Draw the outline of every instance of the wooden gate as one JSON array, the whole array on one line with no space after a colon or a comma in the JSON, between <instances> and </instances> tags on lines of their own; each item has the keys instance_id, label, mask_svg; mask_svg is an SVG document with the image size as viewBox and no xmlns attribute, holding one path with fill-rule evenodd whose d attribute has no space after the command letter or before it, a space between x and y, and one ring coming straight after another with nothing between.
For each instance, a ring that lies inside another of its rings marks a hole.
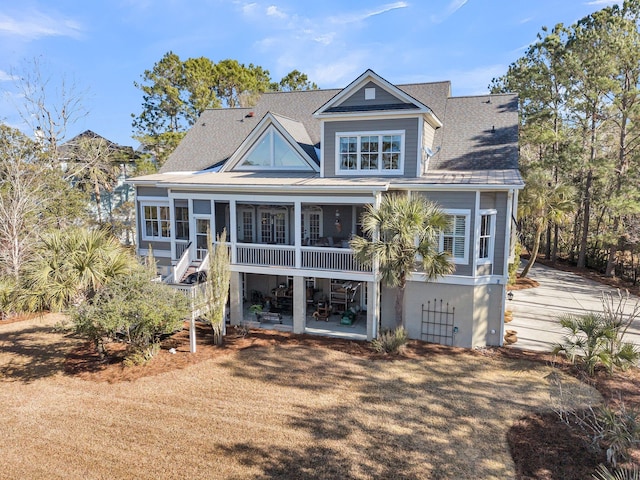
<instances>
[{"instance_id":1,"label":"wooden gate","mask_svg":"<svg viewBox=\"0 0 640 480\"><path fill-rule=\"evenodd\" d=\"M428 301L426 305L422 303L422 324L421 337L423 341L451 346L453 345L456 331L454 320L455 307L452 307L447 303L443 305L443 300L434 299L433 301Z\"/></svg>"}]
</instances>

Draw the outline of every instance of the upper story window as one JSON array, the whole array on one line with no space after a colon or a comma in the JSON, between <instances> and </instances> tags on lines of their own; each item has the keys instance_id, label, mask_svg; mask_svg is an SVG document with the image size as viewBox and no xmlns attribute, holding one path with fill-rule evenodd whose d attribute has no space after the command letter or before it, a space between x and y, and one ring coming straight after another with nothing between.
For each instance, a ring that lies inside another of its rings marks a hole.
<instances>
[{"instance_id":1,"label":"upper story window","mask_svg":"<svg viewBox=\"0 0 640 480\"><path fill-rule=\"evenodd\" d=\"M450 255L454 263L459 264L468 264L469 236L469 227L470 211L466 210L444 210L448 218L448 226L440 233L440 251L444 251Z\"/></svg>"},{"instance_id":2,"label":"upper story window","mask_svg":"<svg viewBox=\"0 0 640 480\"><path fill-rule=\"evenodd\" d=\"M404 149L404 132L370 132L365 133L336 133L336 146L337 150L336 159L336 172L340 174L399 174L403 173Z\"/></svg>"},{"instance_id":3,"label":"upper story window","mask_svg":"<svg viewBox=\"0 0 640 480\"><path fill-rule=\"evenodd\" d=\"M495 234L495 221L497 212L494 210L480 210L480 217L478 237L479 241L479 248L478 255L479 263L492 263L493 261L494 242Z\"/></svg>"},{"instance_id":4,"label":"upper story window","mask_svg":"<svg viewBox=\"0 0 640 480\"><path fill-rule=\"evenodd\" d=\"M142 236L143 240L168 240L171 236L170 216L169 205L167 204L151 203L141 203L141 207L143 219L142 220L143 227Z\"/></svg>"},{"instance_id":5,"label":"upper story window","mask_svg":"<svg viewBox=\"0 0 640 480\"><path fill-rule=\"evenodd\" d=\"M310 166L293 149L284 139L280 134L271 129L262 136L245 157L234 169L239 170L274 169L289 169L298 170L300 169L309 170Z\"/></svg>"}]
</instances>

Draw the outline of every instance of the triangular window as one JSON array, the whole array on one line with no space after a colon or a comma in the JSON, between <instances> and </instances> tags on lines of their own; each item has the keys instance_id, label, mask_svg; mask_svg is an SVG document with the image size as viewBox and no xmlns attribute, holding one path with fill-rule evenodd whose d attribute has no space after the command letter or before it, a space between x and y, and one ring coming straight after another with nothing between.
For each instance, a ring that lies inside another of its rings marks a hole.
<instances>
[{"instance_id":1,"label":"triangular window","mask_svg":"<svg viewBox=\"0 0 640 480\"><path fill-rule=\"evenodd\" d=\"M256 143L247 154L244 159L239 162L235 168L240 170L261 169L274 169L281 170L285 169L302 170L312 170L311 166L300 156L282 136L273 129L269 129Z\"/></svg>"}]
</instances>

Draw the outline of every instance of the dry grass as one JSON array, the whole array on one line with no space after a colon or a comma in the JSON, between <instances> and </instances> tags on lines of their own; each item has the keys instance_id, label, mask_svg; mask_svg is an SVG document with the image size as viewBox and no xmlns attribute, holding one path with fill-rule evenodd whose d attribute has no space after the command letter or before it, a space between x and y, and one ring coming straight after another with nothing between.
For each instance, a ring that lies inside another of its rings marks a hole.
<instances>
[{"instance_id":1,"label":"dry grass","mask_svg":"<svg viewBox=\"0 0 640 480\"><path fill-rule=\"evenodd\" d=\"M546 379L552 368L531 362L467 353L388 361L375 361L320 347L287 344L249 348L154 376L118 383L95 382L62 373L64 358L78 340L51 331L52 320L36 320L0 326L0 421L2 464L0 478L57 479L147 478L234 479L257 478L348 478L500 479L516 477L506 441L506 431L521 415L547 408L552 384ZM599 394L570 377L563 378L563 389L572 389L580 403L598 402Z\"/></svg>"}]
</instances>

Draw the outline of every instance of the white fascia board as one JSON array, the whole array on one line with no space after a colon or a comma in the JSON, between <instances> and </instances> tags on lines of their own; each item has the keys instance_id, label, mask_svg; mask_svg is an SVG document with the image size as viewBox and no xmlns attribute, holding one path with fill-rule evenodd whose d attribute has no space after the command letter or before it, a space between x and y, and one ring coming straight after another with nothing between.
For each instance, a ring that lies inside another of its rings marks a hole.
<instances>
[{"instance_id":1,"label":"white fascia board","mask_svg":"<svg viewBox=\"0 0 640 480\"><path fill-rule=\"evenodd\" d=\"M402 90L380 76L370 69L368 69L336 95L312 114L316 118L335 115L336 114L325 114L324 111L339 102L370 81L379 87L389 91L398 98L406 102L418 106L420 111L424 113L432 111L428 107Z\"/></svg>"},{"instance_id":2,"label":"white fascia board","mask_svg":"<svg viewBox=\"0 0 640 480\"><path fill-rule=\"evenodd\" d=\"M236 150L225 163L220 170L220 172L230 172L246 154L259 138L267 132L269 126L273 126L277 132L281 135L309 166L311 170L317 173L319 172L319 166L307 154L284 127L271 112L267 113L247 136ZM278 171L275 169L267 169L270 171ZM282 169L282 171L287 171L287 169Z\"/></svg>"},{"instance_id":3,"label":"white fascia board","mask_svg":"<svg viewBox=\"0 0 640 480\"><path fill-rule=\"evenodd\" d=\"M513 189L521 190L525 185L518 186L507 184L502 185L488 184L420 184L391 184L388 190L400 190L423 191L437 190L438 191L444 190L451 191L473 191L477 190L488 191L509 191Z\"/></svg>"},{"instance_id":4,"label":"white fascia board","mask_svg":"<svg viewBox=\"0 0 640 480\"><path fill-rule=\"evenodd\" d=\"M483 285L500 284L505 285L508 280L508 277L496 275L480 276L476 277L456 275L446 275L433 280L426 280L425 274L418 272L414 272L409 275L408 281L414 282L425 283L449 284L456 285L476 286Z\"/></svg>"}]
</instances>

